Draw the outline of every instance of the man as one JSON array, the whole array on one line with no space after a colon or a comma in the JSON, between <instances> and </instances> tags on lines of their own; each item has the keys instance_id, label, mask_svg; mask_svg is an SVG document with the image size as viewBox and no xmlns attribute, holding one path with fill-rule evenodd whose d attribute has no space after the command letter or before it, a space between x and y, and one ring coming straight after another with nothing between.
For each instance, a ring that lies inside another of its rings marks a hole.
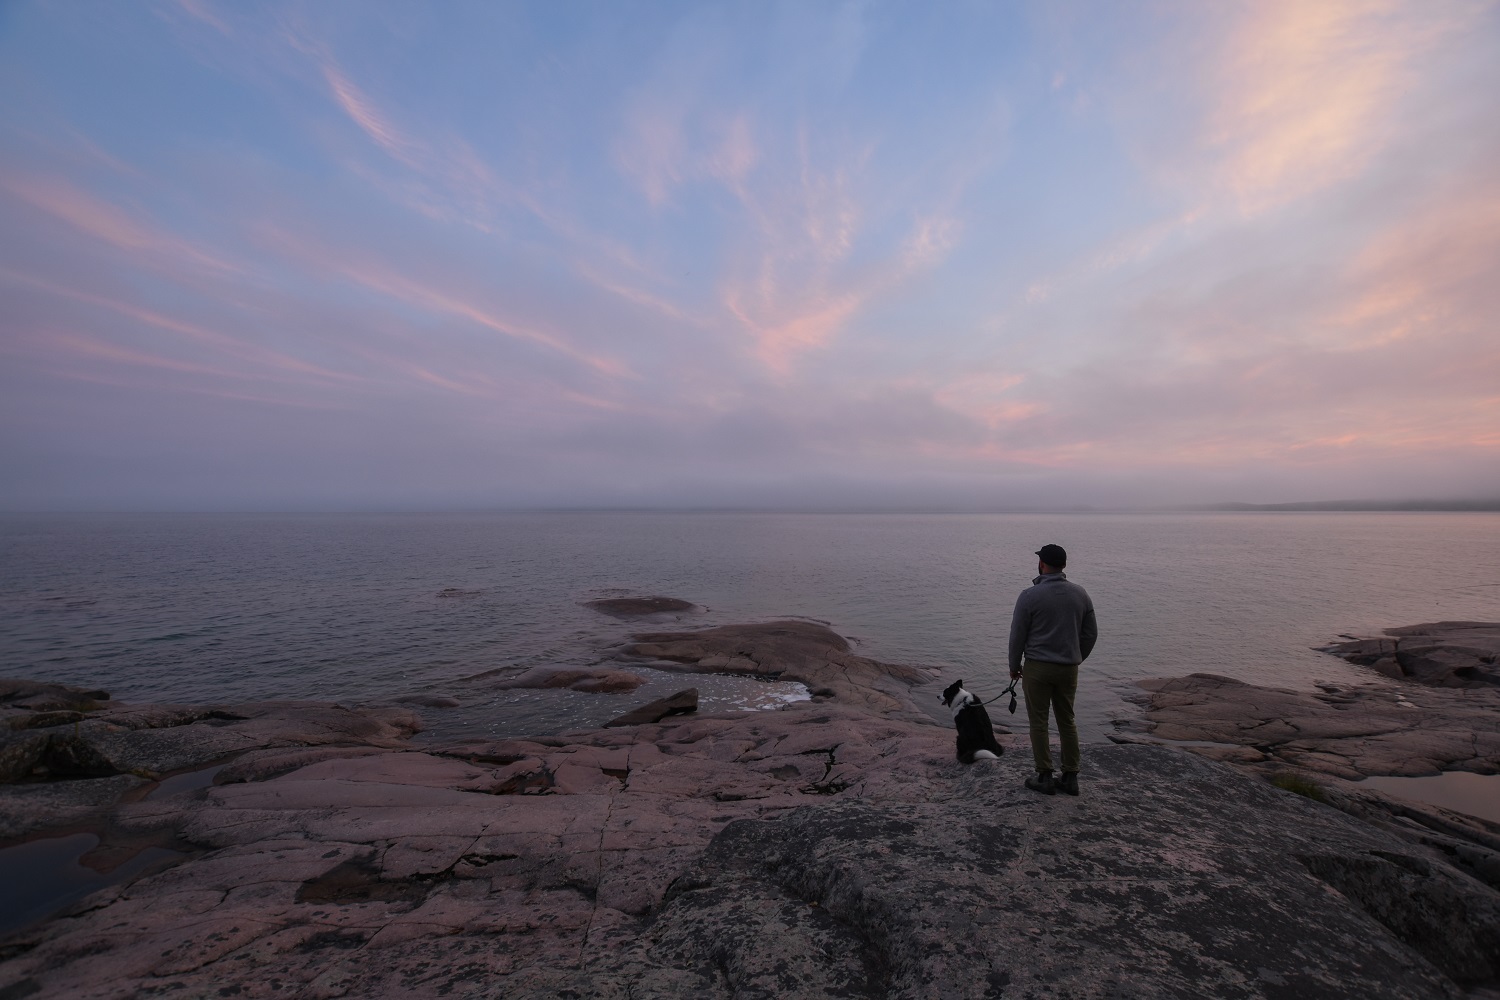
<instances>
[{"instance_id":1,"label":"man","mask_svg":"<svg viewBox=\"0 0 1500 1000\"><path fill-rule=\"evenodd\" d=\"M1090 655L1098 635L1093 604L1084 588L1067 580L1063 571L1067 560L1066 551L1059 545L1047 544L1037 551L1039 574L1016 601L1009 639L1010 678L1021 678L1037 775L1025 781L1026 787L1047 795L1060 788L1069 795L1079 795L1077 777L1081 762L1074 707L1079 665ZM1055 781L1049 743L1048 722L1049 708L1056 716L1061 745L1062 778Z\"/></svg>"}]
</instances>

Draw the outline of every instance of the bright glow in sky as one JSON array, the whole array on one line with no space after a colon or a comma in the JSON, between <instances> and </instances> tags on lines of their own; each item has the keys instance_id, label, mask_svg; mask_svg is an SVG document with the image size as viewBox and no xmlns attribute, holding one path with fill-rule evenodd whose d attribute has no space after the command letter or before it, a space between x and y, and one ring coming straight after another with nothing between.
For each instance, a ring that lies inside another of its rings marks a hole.
<instances>
[{"instance_id":1,"label":"bright glow in sky","mask_svg":"<svg viewBox=\"0 0 1500 1000\"><path fill-rule=\"evenodd\" d=\"M0 5L0 504L7 509L419 508L518 506L1008 506L1500 496L1500 6L1476 0L1248 0L1238 3L441 3L24 0Z\"/></svg>"}]
</instances>

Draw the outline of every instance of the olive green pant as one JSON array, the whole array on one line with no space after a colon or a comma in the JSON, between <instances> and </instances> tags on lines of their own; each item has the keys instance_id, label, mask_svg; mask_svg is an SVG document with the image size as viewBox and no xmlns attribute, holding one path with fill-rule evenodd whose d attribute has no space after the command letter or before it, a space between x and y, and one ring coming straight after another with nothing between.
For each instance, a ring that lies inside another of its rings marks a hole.
<instances>
[{"instance_id":1,"label":"olive green pant","mask_svg":"<svg viewBox=\"0 0 1500 1000\"><path fill-rule=\"evenodd\" d=\"M1077 729L1074 716L1074 703L1078 678L1078 666L1027 659L1024 665L1022 683L1035 765L1038 773L1054 770L1049 744L1049 709L1056 717L1061 745L1062 771L1079 772L1081 759Z\"/></svg>"}]
</instances>

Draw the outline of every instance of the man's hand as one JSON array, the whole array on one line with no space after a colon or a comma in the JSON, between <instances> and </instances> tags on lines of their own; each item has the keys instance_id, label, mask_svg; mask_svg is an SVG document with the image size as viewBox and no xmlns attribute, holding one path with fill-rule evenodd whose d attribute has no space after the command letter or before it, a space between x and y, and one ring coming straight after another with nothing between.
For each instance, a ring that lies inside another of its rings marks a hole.
<instances>
[{"instance_id":1,"label":"man's hand","mask_svg":"<svg viewBox=\"0 0 1500 1000\"><path fill-rule=\"evenodd\" d=\"M1010 676L1012 680L1020 679L1022 676L1022 670L1010 670Z\"/></svg>"}]
</instances>

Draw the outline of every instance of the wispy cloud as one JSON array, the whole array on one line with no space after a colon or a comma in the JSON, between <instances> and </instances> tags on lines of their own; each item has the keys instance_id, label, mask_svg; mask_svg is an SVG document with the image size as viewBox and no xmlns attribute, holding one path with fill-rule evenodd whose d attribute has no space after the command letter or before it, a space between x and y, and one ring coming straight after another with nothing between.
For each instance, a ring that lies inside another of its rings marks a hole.
<instances>
[{"instance_id":1,"label":"wispy cloud","mask_svg":"<svg viewBox=\"0 0 1500 1000\"><path fill-rule=\"evenodd\" d=\"M759 321L742 306L738 298L732 294L726 300L726 305L740 320L756 340L756 355L768 368L779 374L787 374L795 355L828 344L845 325L862 303L857 295L847 294L828 300L816 300L806 303L790 317L768 322Z\"/></svg>"},{"instance_id":2,"label":"wispy cloud","mask_svg":"<svg viewBox=\"0 0 1500 1000\"><path fill-rule=\"evenodd\" d=\"M238 271L237 266L181 237L156 227L115 205L59 179L15 173L0 173L0 185L14 196L66 223L77 231L120 250L152 254L164 263L174 267L197 267L222 272Z\"/></svg>"},{"instance_id":3,"label":"wispy cloud","mask_svg":"<svg viewBox=\"0 0 1500 1000\"><path fill-rule=\"evenodd\" d=\"M1216 55L1215 102L1204 138L1220 159L1221 177L1243 211L1252 213L1316 193L1360 173L1392 138L1392 109L1399 105L1445 35L1472 26L1487 5L1462 1L1441 5L1400 3L1395 0L1328 0L1316 3L1270 0L1243 8L1245 19L1232 27L1225 52Z\"/></svg>"},{"instance_id":4,"label":"wispy cloud","mask_svg":"<svg viewBox=\"0 0 1500 1000\"><path fill-rule=\"evenodd\" d=\"M367 97L332 62L324 62L321 67L324 78L338 104L353 122L359 126L367 135L395 159L409 166L419 166L419 157L426 158L429 154L413 140L403 135Z\"/></svg>"},{"instance_id":5,"label":"wispy cloud","mask_svg":"<svg viewBox=\"0 0 1500 1000\"><path fill-rule=\"evenodd\" d=\"M0 267L0 278L32 287L58 297L97 306L157 329L180 335L217 350L230 357L283 372L337 382L358 382L360 377L350 373L330 369L278 351L270 349L209 327L142 306L75 288L67 287L33 276Z\"/></svg>"},{"instance_id":6,"label":"wispy cloud","mask_svg":"<svg viewBox=\"0 0 1500 1000\"><path fill-rule=\"evenodd\" d=\"M53 330L39 332L36 336L17 339L6 347L10 353L46 357L64 356L85 361L103 361L197 375L208 375L218 378L240 380L250 377L245 372L223 367L217 367L133 349L114 342L80 334Z\"/></svg>"},{"instance_id":7,"label":"wispy cloud","mask_svg":"<svg viewBox=\"0 0 1500 1000\"><path fill-rule=\"evenodd\" d=\"M228 25L210 5L206 0L177 0L177 7L194 19L210 26L223 35L228 36L232 35L232 31Z\"/></svg>"},{"instance_id":8,"label":"wispy cloud","mask_svg":"<svg viewBox=\"0 0 1500 1000\"><path fill-rule=\"evenodd\" d=\"M360 286L406 304L440 315L454 317L517 340L530 343L573 360L601 374L617 378L633 377L629 367L619 360L580 349L560 335L508 318L491 305L477 300L463 292L443 287L440 283L412 275L357 249L314 246L285 230L263 225L258 228L260 241L319 270L339 275Z\"/></svg>"}]
</instances>

